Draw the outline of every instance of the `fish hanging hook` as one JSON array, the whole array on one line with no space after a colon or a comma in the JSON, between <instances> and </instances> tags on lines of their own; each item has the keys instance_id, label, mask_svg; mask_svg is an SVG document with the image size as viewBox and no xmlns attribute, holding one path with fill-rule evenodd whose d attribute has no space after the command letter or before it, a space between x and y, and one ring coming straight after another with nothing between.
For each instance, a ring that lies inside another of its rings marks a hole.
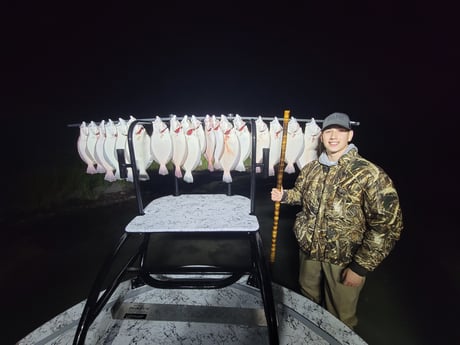
<instances>
[{"instance_id":1,"label":"fish hanging hook","mask_svg":"<svg viewBox=\"0 0 460 345\"><path fill-rule=\"evenodd\" d=\"M287 139L288 125L289 120L290 116L290 110L285 110L283 118L283 130L281 148L280 160L278 165L277 182L276 188L281 190L283 178L285 161L285 155ZM276 246L278 229L280 202L275 202L274 209L272 236L271 248L270 257L270 263L274 265L276 253Z\"/></svg>"}]
</instances>

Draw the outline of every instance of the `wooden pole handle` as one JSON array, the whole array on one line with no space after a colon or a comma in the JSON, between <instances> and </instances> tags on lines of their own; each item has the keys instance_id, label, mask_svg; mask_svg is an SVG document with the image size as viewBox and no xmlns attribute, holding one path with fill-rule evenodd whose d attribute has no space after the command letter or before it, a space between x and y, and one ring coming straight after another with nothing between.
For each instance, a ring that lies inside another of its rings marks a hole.
<instances>
[{"instance_id":1,"label":"wooden pole handle","mask_svg":"<svg viewBox=\"0 0 460 345\"><path fill-rule=\"evenodd\" d=\"M285 162L285 155L287 140L288 124L290 116L290 111L285 109L283 119L283 130L281 147L281 151L280 160L278 166L277 181L276 188L280 190L282 189L282 184L284 172ZM275 202L274 209L273 223L272 236L270 258L270 262L272 265L275 261L276 253L276 247L278 228L279 218L280 202Z\"/></svg>"}]
</instances>

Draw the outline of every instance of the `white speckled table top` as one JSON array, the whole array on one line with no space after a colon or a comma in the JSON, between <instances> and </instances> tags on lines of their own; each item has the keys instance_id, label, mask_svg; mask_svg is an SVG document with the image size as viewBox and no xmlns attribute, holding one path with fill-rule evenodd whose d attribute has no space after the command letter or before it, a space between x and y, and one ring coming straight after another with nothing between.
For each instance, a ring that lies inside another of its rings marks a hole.
<instances>
[{"instance_id":1,"label":"white speckled table top","mask_svg":"<svg viewBox=\"0 0 460 345\"><path fill-rule=\"evenodd\" d=\"M228 196L224 194L185 194L178 196L168 196L157 198L147 205L144 210L145 214L137 216L126 226L126 232L229 232L247 232L258 231L259 225L256 215L250 215L250 199L246 197L238 195Z\"/></svg>"}]
</instances>

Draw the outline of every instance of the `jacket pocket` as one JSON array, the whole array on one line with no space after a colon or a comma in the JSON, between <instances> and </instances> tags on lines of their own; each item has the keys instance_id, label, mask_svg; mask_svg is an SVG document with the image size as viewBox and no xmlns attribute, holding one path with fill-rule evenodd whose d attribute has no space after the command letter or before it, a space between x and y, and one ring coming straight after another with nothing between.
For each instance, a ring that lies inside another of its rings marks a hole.
<instances>
[{"instance_id":1,"label":"jacket pocket","mask_svg":"<svg viewBox=\"0 0 460 345\"><path fill-rule=\"evenodd\" d=\"M313 229L310 229L308 219L305 213L302 211L297 213L293 228L295 236L298 242L301 249L307 252L310 250L311 246L313 233Z\"/></svg>"}]
</instances>

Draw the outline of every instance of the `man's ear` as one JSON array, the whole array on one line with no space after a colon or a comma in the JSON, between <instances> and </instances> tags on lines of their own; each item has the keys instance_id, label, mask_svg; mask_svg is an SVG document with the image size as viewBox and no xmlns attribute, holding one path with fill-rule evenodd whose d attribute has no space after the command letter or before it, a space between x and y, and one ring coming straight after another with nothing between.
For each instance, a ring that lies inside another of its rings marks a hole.
<instances>
[{"instance_id":1,"label":"man's ear","mask_svg":"<svg viewBox=\"0 0 460 345\"><path fill-rule=\"evenodd\" d=\"M354 131L352 130L351 129L348 133L348 142L351 142L354 134Z\"/></svg>"}]
</instances>

